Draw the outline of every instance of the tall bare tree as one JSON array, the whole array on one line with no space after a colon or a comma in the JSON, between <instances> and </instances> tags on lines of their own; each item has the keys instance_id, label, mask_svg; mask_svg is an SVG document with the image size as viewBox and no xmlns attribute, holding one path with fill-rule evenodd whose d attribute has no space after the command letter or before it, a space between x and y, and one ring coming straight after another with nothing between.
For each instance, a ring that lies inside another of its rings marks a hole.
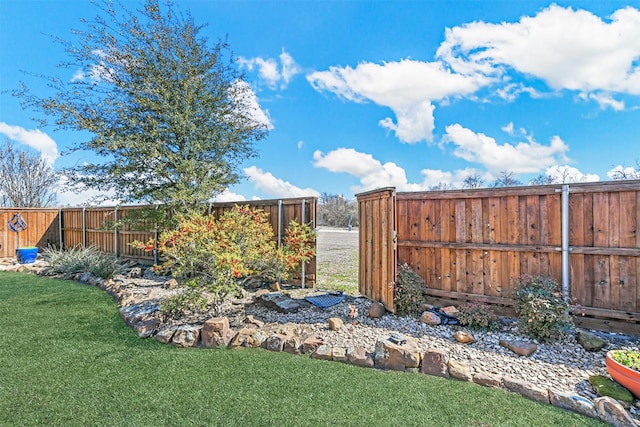
<instances>
[{"instance_id":1,"label":"tall bare tree","mask_svg":"<svg viewBox=\"0 0 640 427\"><path fill-rule=\"evenodd\" d=\"M9 141L5 141L0 148L0 198L2 206L13 207L47 207L55 203L56 199L55 189L58 177L52 168L45 160L35 153L18 149Z\"/></svg>"},{"instance_id":2,"label":"tall bare tree","mask_svg":"<svg viewBox=\"0 0 640 427\"><path fill-rule=\"evenodd\" d=\"M515 173L511 171L505 171L507 170L501 172L499 177L491 184L491 187L502 187L521 186L522 182L515 178Z\"/></svg>"}]
</instances>

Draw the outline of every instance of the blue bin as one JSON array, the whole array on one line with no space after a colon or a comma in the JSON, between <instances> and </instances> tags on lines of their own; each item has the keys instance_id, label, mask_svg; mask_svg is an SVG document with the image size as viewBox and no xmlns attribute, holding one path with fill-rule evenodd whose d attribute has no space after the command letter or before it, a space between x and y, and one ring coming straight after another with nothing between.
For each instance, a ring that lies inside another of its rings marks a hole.
<instances>
[{"instance_id":1,"label":"blue bin","mask_svg":"<svg viewBox=\"0 0 640 427\"><path fill-rule=\"evenodd\" d=\"M17 261L21 264L30 264L35 262L38 254L38 247L30 247L28 248L20 248L16 249L16 257Z\"/></svg>"}]
</instances>

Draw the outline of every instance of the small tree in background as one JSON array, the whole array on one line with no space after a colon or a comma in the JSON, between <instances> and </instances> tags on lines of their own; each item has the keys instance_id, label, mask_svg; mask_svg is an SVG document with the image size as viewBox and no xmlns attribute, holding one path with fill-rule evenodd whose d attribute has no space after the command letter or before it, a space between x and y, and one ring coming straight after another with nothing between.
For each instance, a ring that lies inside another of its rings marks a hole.
<instances>
[{"instance_id":1,"label":"small tree in background","mask_svg":"<svg viewBox=\"0 0 640 427\"><path fill-rule=\"evenodd\" d=\"M491 187L502 187L521 186L523 183L515 178L515 173L511 171L502 171L499 176L491 185Z\"/></svg>"},{"instance_id":2,"label":"small tree in background","mask_svg":"<svg viewBox=\"0 0 640 427\"><path fill-rule=\"evenodd\" d=\"M476 174L468 176L464 179L463 184L463 188L466 189L472 189L483 188L485 185L485 180L480 175L476 173Z\"/></svg>"},{"instance_id":3,"label":"small tree in background","mask_svg":"<svg viewBox=\"0 0 640 427\"><path fill-rule=\"evenodd\" d=\"M253 144L267 135L268 123L257 118L258 108L253 90L244 82L226 40L211 44L199 34L203 26L195 24L191 16L174 11L169 2L161 9L158 0L147 0L137 14L105 0L98 3L101 13L95 19L82 21L87 28L74 31L78 38L71 41L53 39L63 45L70 59L60 64L59 68L68 70L68 74L58 77L44 77L54 93L51 97L34 94L24 85L14 94L23 98L23 106L44 113L41 126L53 123L57 128L86 132L88 139L80 140L70 151L92 151L99 159L87 158L87 162L62 170L71 185L79 189L90 188L106 192L111 190L124 202L162 203L184 212L211 198L239 180L239 164L256 155Z\"/></svg>"},{"instance_id":4,"label":"small tree in background","mask_svg":"<svg viewBox=\"0 0 640 427\"><path fill-rule=\"evenodd\" d=\"M35 153L17 149L11 142L7 141L0 147L0 194L1 206L14 207L47 207L53 204L56 199L55 189L57 181L57 175L44 159Z\"/></svg>"},{"instance_id":5,"label":"small tree in background","mask_svg":"<svg viewBox=\"0 0 640 427\"><path fill-rule=\"evenodd\" d=\"M351 217L351 225L357 225L358 217L358 210L357 201L353 200L349 200L340 195L322 193L317 209L318 225L338 227L345 227L349 225L349 220Z\"/></svg>"},{"instance_id":6,"label":"small tree in background","mask_svg":"<svg viewBox=\"0 0 640 427\"><path fill-rule=\"evenodd\" d=\"M610 176L614 180L631 180L640 179L640 160L636 160L636 167L628 167L624 168L621 166L616 167L612 172Z\"/></svg>"}]
</instances>

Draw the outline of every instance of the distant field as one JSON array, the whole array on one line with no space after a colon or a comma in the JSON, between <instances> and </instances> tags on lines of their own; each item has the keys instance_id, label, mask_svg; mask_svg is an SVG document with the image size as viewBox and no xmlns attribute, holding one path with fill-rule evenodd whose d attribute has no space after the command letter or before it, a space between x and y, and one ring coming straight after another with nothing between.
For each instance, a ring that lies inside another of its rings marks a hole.
<instances>
[{"instance_id":1,"label":"distant field","mask_svg":"<svg viewBox=\"0 0 640 427\"><path fill-rule=\"evenodd\" d=\"M348 232L346 229L321 227L318 231L317 248L317 287L320 289L331 289L344 291L350 293L357 293L358 289L358 233L357 229Z\"/></svg>"}]
</instances>

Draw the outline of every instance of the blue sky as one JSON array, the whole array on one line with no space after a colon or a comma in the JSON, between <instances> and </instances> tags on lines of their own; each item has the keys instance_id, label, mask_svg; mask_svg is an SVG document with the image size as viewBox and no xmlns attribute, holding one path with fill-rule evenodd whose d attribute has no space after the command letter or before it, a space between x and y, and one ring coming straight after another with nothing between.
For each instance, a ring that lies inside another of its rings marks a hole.
<instances>
[{"instance_id":1,"label":"blue sky","mask_svg":"<svg viewBox=\"0 0 640 427\"><path fill-rule=\"evenodd\" d=\"M523 184L542 173L577 181L606 181L615 168L634 167L640 156L640 2L636 1L356 1L221 1L185 0L176 2L179 10L190 11L197 23L208 23L202 34L213 40L226 36L256 96L256 109L271 128L268 138L257 143L260 157L246 162L242 167L247 178L220 196L218 200L245 200L316 195L325 192L353 198L355 193L392 185L400 191L423 191L442 184L459 189L467 175L480 175L488 184L504 171L512 172ZM72 28L81 27L80 18L93 18L98 11L86 0L0 0L0 137L40 151L56 168L86 160L90 154L59 155L81 135L38 128L32 111L24 111L10 92L22 81L36 91L46 91L42 81L22 71L59 76L57 64L67 58L61 46L53 44L49 34L69 40ZM82 204L92 193L77 194L59 193L60 204ZM71 80L74 76L65 70L61 78Z\"/></svg>"}]
</instances>

